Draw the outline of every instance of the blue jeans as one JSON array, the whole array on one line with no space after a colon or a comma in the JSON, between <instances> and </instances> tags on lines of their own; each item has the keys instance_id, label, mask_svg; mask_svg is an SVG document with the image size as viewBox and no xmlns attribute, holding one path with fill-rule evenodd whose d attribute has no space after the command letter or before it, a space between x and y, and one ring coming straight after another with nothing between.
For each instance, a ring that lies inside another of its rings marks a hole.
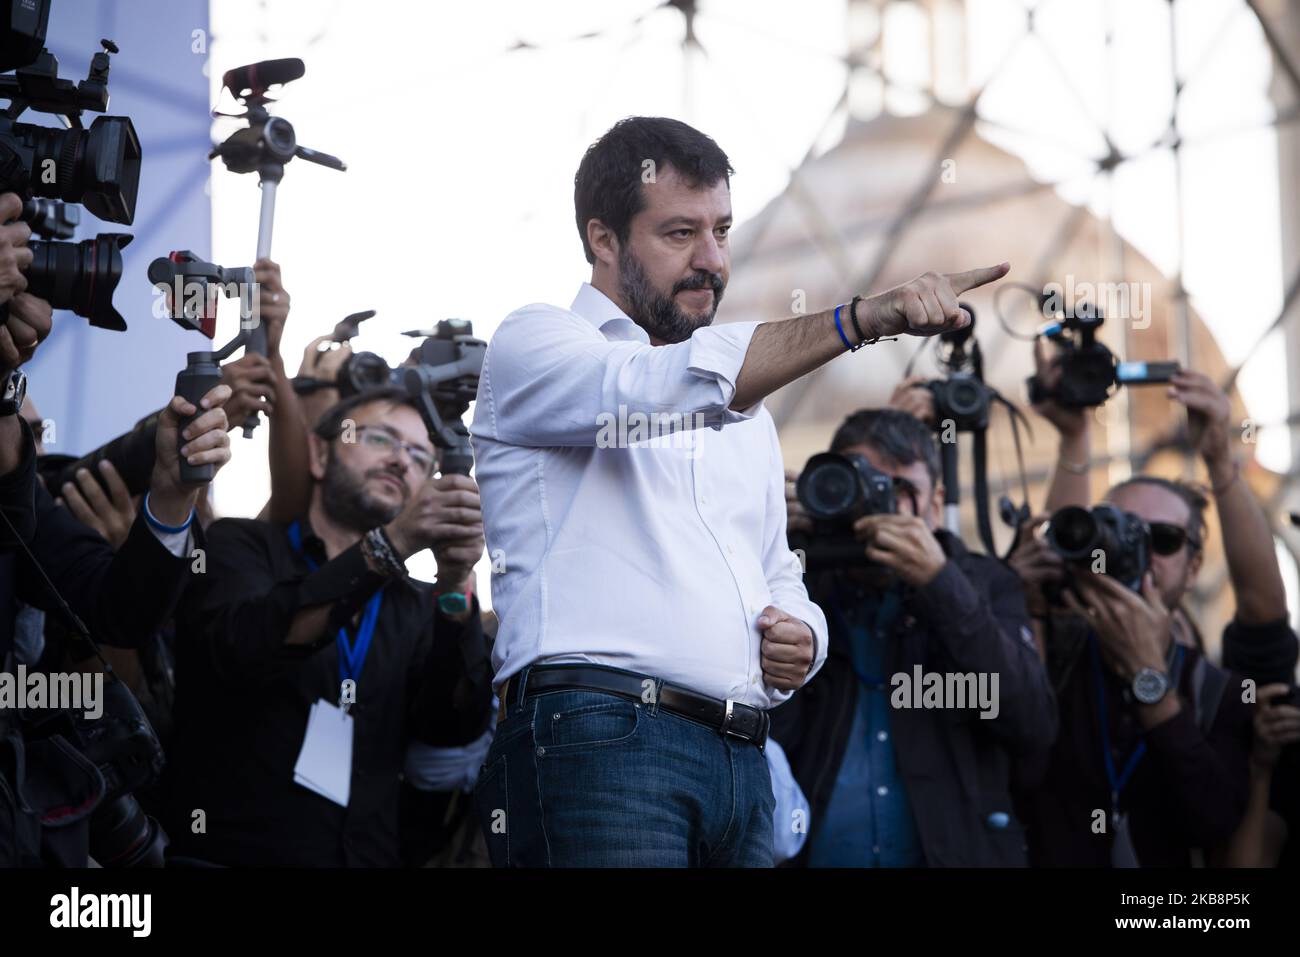
<instances>
[{"instance_id":1,"label":"blue jeans","mask_svg":"<svg viewBox=\"0 0 1300 957\"><path fill-rule=\"evenodd\" d=\"M766 760L755 745L649 705L598 691L553 691L530 697L502 719L475 789L475 800L494 867L772 867L774 795Z\"/></svg>"}]
</instances>

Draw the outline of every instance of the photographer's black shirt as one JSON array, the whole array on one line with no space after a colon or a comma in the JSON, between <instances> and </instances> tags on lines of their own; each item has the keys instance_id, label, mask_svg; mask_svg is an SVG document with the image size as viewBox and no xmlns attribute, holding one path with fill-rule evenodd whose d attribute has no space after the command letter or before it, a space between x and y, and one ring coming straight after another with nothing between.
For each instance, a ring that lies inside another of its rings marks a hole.
<instances>
[{"instance_id":1,"label":"photographer's black shirt","mask_svg":"<svg viewBox=\"0 0 1300 957\"><path fill-rule=\"evenodd\" d=\"M464 624L440 614L429 585L410 581L387 581L370 571L357 545L326 562L323 544L302 521L303 555L294 549L285 526L229 518L215 523L208 531L207 568L186 594L178 620L175 748L168 774L169 830L175 854L227 865L394 866L401 864L398 816L401 773L407 744L414 738L435 746L459 746L477 739L487 728L490 710L490 666L476 608ZM293 774L314 702L339 703L340 677L334 623L314 649L285 646L284 639L297 610L326 603L333 606L331 622L350 620L382 586L383 597L372 641L355 689L351 795L346 809L295 782ZM200 809L206 832L197 832Z\"/></svg>"},{"instance_id":2,"label":"photographer's black shirt","mask_svg":"<svg viewBox=\"0 0 1300 957\"><path fill-rule=\"evenodd\" d=\"M1101 721L1105 720L1117 777L1143 741L1145 749L1120 792L1120 810L1126 815L1138 863L1144 867L1188 867L1195 852L1204 853L1227 842L1240 822L1246 806L1252 711L1242 700L1240 677L1229 674L1208 734L1197 724L1193 690L1198 651L1186 647L1178 684L1179 714L1144 731L1126 683L1105 666L1100 666L1106 709L1100 714L1097 676L1079 620L1058 615L1049 642L1049 661L1062 643L1076 644L1066 666L1055 674L1061 728L1041 787L1024 796L1022 807L1030 837L1030 866L1112 866L1113 829L1109 778L1105 767Z\"/></svg>"}]
</instances>

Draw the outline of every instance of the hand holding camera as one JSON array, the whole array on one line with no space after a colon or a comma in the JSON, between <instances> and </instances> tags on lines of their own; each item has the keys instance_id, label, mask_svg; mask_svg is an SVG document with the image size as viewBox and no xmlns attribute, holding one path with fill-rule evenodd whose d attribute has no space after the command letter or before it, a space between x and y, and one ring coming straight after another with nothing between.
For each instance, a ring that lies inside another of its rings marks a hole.
<instances>
[{"instance_id":1,"label":"hand holding camera","mask_svg":"<svg viewBox=\"0 0 1300 957\"><path fill-rule=\"evenodd\" d=\"M906 412L928 425L935 426L935 394L929 386L927 377L918 375L906 378L895 387L888 402L888 407Z\"/></svg>"},{"instance_id":2,"label":"hand holding camera","mask_svg":"<svg viewBox=\"0 0 1300 957\"><path fill-rule=\"evenodd\" d=\"M5 192L0 197L0 222L7 224L0 227L0 304L6 303L27 288L27 279L24 273L31 263L33 254L27 244L31 234L31 229L26 222L17 221L22 213L23 204L21 198L13 192Z\"/></svg>"},{"instance_id":3,"label":"hand holding camera","mask_svg":"<svg viewBox=\"0 0 1300 957\"><path fill-rule=\"evenodd\" d=\"M8 302L8 318L0 328L0 375L6 376L31 359L40 343L48 336L52 328L52 310L49 303L28 293L21 292Z\"/></svg>"},{"instance_id":4,"label":"hand holding camera","mask_svg":"<svg viewBox=\"0 0 1300 957\"><path fill-rule=\"evenodd\" d=\"M109 460L103 459L97 465L103 484L86 468L77 469L74 482L66 482L59 491L61 495L56 502L67 507L79 521L98 532L115 551L125 542L138 511L130 492L120 474Z\"/></svg>"},{"instance_id":5,"label":"hand holding camera","mask_svg":"<svg viewBox=\"0 0 1300 957\"><path fill-rule=\"evenodd\" d=\"M278 356L283 331L290 307L290 297L282 283L280 266L268 258L259 258L254 265L254 274L259 290L259 316L266 329L268 356Z\"/></svg>"},{"instance_id":6,"label":"hand holding camera","mask_svg":"<svg viewBox=\"0 0 1300 957\"><path fill-rule=\"evenodd\" d=\"M1110 576L1097 574L1085 569L1075 569L1073 575L1075 590L1066 592L1064 599L1068 608L1085 619L1097 636L1103 661L1125 681L1132 681L1139 671L1146 669L1162 672L1166 671L1166 647L1171 638L1170 611L1164 604L1149 571L1143 577L1140 593L1130 590Z\"/></svg>"},{"instance_id":7,"label":"hand holding camera","mask_svg":"<svg viewBox=\"0 0 1300 957\"><path fill-rule=\"evenodd\" d=\"M1252 764L1256 770L1271 772L1281 754L1283 747L1300 742L1300 695L1295 688L1284 684L1276 683L1263 686L1258 690L1258 707L1255 714L1254 725L1255 734L1251 757Z\"/></svg>"},{"instance_id":8,"label":"hand holding camera","mask_svg":"<svg viewBox=\"0 0 1300 957\"><path fill-rule=\"evenodd\" d=\"M232 394L229 386L221 384L208 391L196 406L180 396L174 396L159 418L156 432L155 461L150 487L149 502L150 510L159 521L167 525L179 526L187 521L202 485L182 481L180 467L182 456L191 466L212 465L215 470L220 469L230 458L228 430L230 426L224 407ZM194 419L182 428L182 419L198 415Z\"/></svg>"},{"instance_id":9,"label":"hand holding camera","mask_svg":"<svg viewBox=\"0 0 1300 957\"><path fill-rule=\"evenodd\" d=\"M924 587L936 578L947 562L947 557L932 531L919 516L907 514L876 514L862 516L853 523L854 537L864 544L867 559L893 571L903 581L915 587Z\"/></svg>"},{"instance_id":10,"label":"hand holding camera","mask_svg":"<svg viewBox=\"0 0 1300 957\"><path fill-rule=\"evenodd\" d=\"M1206 375L1189 370L1181 370L1170 380L1169 397L1186 407L1188 415L1188 433L1190 445L1205 461L1216 484L1220 484L1214 473L1218 469L1231 466L1231 455L1229 441L1229 423L1231 415L1231 404L1227 395Z\"/></svg>"},{"instance_id":11,"label":"hand holding camera","mask_svg":"<svg viewBox=\"0 0 1300 957\"><path fill-rule=\"evenodd\" d=\"M269 359L257 353L247 352L240 359L221 366L221 378L232 390L231 399L224 405L231 428L241 424L252 412L262 412L269 418L273 415L275 406L276 374Z\"/></svg>"},{"instance_id":12,"label":"hand holding camera","mask_svg":"<svg viewBox=\"0 0 1300 957\"><path fill-rule=\"evenodd\" d=\"M1049 613L1051 601L1048 595L1057 593L1066 576L1065 560L1036 531L1049 517L1045 515L1038 515L1030 518L1021 525L1016 546L1008 558L1008 563L1023 583L1026 599L1027 609L1032 617L1043 618Z\"/></svg>"},{"instance_id":13,"label":"hand holding camera","mask_svg":"<svg viewBox=\"0 0 1300 957\"><path fill-rule=\"evenodd\" d=\"M485 549L478 487L473 480L464 475L445 475L424 482L400 514L386 528L386 533L403 559L431 547L438 565L439 580L444 583L463 582Z\"/></svg>"}]
</instances>

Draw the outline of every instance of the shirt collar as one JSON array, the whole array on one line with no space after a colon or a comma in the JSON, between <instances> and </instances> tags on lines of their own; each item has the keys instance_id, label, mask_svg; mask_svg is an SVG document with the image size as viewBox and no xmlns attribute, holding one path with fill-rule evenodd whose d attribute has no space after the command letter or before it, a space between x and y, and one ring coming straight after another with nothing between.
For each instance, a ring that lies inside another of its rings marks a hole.
<instances>
[{"instance_id":1,"label":"shirt collar","mask_svg":"<svg viewBox=\"0 0 1300 957\"><path fill-rule=\"evenodd\" d=\"M583 282L570 308L572 312L581 316L589 322L609 340L634 340L649 344L648 334L632 320L608 297L589 283Z\"/></svg>"}]
</instances>

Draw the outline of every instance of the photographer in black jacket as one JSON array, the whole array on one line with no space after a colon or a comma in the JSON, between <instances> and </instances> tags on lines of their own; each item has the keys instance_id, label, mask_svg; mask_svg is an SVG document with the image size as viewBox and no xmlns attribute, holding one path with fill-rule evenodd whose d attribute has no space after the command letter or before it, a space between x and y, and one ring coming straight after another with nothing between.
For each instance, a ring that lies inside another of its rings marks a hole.
<instances>
[{"instance_id":1,"label":"photographer in black jacket","mask_svg":"<svg viewBox=\"0 0 1300 957\"><path fill-rule=\"evenodd\" d=\"M404 390L390 387L357 394L330 409L311 436L312 495L307 511L289 525L238 519L217 520L208 531L207 574L197 577L178 612L176 742L168 783L174 852L189 860L235 866L397 866L403 862L398 808L404 760L411 740L449 749L477 740L489 726L491 672L473 590L472 566L484 549L478 495L465 475L431 476L437 460L421 416ZM438 584L431 586L408 579L403 562L428 547L438 560Z\"/></svg>"},{"instance_id":2,"label":"photographer in black jacket","mask_svg":"<svg viewBox=\"0 0 1300 957\"><path fill-rule=\"evenodd\" d=\"M853 522L853 534L874 568L834 568L810 577L809 594L826 611L830 630L829 657L821 672L773 715L773 736L780 742L811 806L807 843L796 863L812 866L1018 866L1026 863L1023 835L1012 811L1009 787L1013 759L1045 752L1055 732L1055 709L1045 671L1032 641L1020 585L999 561L968 552L959 539L937 528L942 502L938 452L930 429L905 411L862 410L849 417L833 437L832 452L863 457L873 468L893 477L900 513L866 515ZM813 527L794 499L790 501L789 529L807 532ZM967 688L966 701L954 700L949 689ZM969 691L980 689L978 708Z\"/></svg>"},{"instance_id":3,"label":"photographer in black jacket","mask_svg":"<svg viewBox=\"0 0 1300 957\"><path fill-rule=\"evenodd\" d=\"M1168 397L1187 409L1188 445L1203 459L1216 508L1237 608L1223 635L1224 671L1209 663L1191 617L1181 606L1197 581L1209 531L1204 514L1210 501L1198 487L1156 476L1135 475L1108 490L1105 502L1140 518L1149 528L1150 570L1133 589L1091 567L1068 567L1041 536L1024 536L1010 560L1026 584L1059 702L1061 728L1041 787L1024 804L1035 865L1185 867L1195 863L1234 863L1268 856L1260 848L1230 847L1251 795L1254 814L1268 814L1269 762L1251 762L1253 692L1269 681L1287 681L1296 661L1296 639L1288 625L1284 590L1267 519L1248 488L1232 446L1231 406L1228 396L1203 374L1184 369L1171 380ZM1061 435L1061 450L1046 509L1091 505L1089 410L1064 407L1050 398L1034 406ZM1060 358L1049 362L1040 346L1037 372L1049 395L1061 375ZM1067 582L1066 610L1050 606L1044 587ZM1258 835L1266 822L1261 820L1242 826Z\"/></svg>"}]
</instances>

